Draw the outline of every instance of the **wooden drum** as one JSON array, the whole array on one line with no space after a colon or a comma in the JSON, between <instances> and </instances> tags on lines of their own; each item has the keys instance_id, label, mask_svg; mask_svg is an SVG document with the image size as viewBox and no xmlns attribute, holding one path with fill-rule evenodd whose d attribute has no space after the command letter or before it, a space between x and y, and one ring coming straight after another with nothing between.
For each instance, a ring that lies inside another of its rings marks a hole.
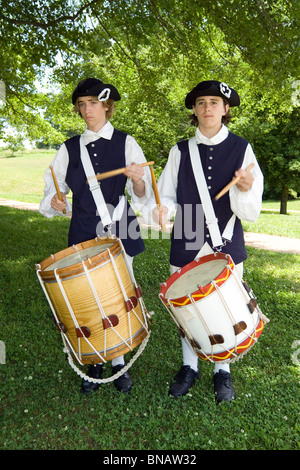
<instances>
[{"instance_id":1,"label":"wooden drum","mask_svg":"<svg viewBox=\"0 0 300 470\"><path fill-rule=\"evenodd\" d=\"M148 314L143 301L140 288L136 283L121 241L117 238L106 237L94 239L72 246L49 257L36 266L37 275L50 306L57 326L62 336L64 344L73 357L81 364L90 364L103 363L122 355L139 345L149 334Z\"/></svg>"}]
</instances>

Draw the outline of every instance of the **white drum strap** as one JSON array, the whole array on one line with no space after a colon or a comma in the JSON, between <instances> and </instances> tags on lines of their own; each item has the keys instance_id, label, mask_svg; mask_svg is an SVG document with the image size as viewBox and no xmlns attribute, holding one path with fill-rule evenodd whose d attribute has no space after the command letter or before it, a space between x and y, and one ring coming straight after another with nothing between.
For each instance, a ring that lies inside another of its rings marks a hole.
<instances>
[{"instance_id":1,"label":"white drum strap","mask_svg":"<svg viewBox=\"0 0 300 470\"><path fill-rule=\"evenodd\" d=\"M85 261L82 261L82 265L84 269L87 279L93 294L95 300L97 304L99 310L102 317L102 319L106 318L106 315L100 300L93 283L88 270L84 262Z\"/></svg>"},{"instance_id":2,"label":"white drum strap","mask_svg":"<svg viewBox=\"0 0 300 470\"><path fill-rule=\"evenodd\" d=\"M189 295L189 296L191 303L194 307L198 315L198 317L201 321L206 331L208 336L214 336L212 332L211 332L206 324L206 323L197 304L192 296ZM202 352L204 356L212 362L215 362L211 359L210 355L209 357L201 348L201 352ZM214 353L213 352L214 345L211 345L211 356L213 356ZM225 351L230 352L230 351L221 344L219 344ZM235 356L237 354L231 353L232 354Z\"/></svg>"},{"instance_id":3,"label":"white drum strap","mask_svg":"<svg viewBox=\"0 0 300 470\"><path fill-rule=\"evenodd\" d=\"M188 294L189 299L191 303L195 309L201 322L203 326L206 331L207 335L209 336L213 335L206 322L194 299L192 295L190 294Z\"/></svg>"},{"instance_id":4,"label":"white drum strap","mask_svg":"<svg viewBox=\"0 0 300 470\"><path fill-rule=\"evenodd\" d=\"M59 320L56 314L56 312L53 306L52 301L51 301L47 291L41 278L40 273L41 269L37 270L37 276L39 280L41 286L44 292L46 298L48 302L52 312L55 320L58 325L59 321Z\"/></svg>"},{"instance_id":5,"label":"white drum strap","mask_svg":"<svg viewBox=\"0 0 300 470\"><path fill-rule=\"evenodd\" d=\"M107 249L108 253L110 257L110 259L112 263L113 268L118 281L120 287L124 298L127 302L128 299L126 291L123 284L117 268L114 258L111 253L108 247Z\"/></svg>"},{"instance_id":6,"label":"white drum strap","mask_svg":"<svg viewBox=\"0 0 300 470\"><path fill-rule=\"evenodd\" d=\"M177 313L171 301L171 299L168 299L169 309L165 304L160 294L159 297L162 302L162 303L176 324L179 329L180 330L184 330L184 333L187 338L185 338L187 343L189 347L193 348L191 345L191 343L194 339L189 330L181 326L177 318ZM201 348L201 351L206 358L211 362L215 362L204 352Z\"/></svg>"},{"instance_id":7,"label":"white drum strap","mask_svg":"<svg viewBox=\"0 0 300 470\"><path fill-rule=\"evenodd\" d=\"M213 336L213 335L204 319L204 318L199 308L192 295L189 294L188 296L190 300L191 303L195 309L200 320L208 336ZM206 354L202 348L200 349L202 353L210 362L214 362L211 358L211 357ZM211 346L211 356L213 356L213 346Z\"/></svg>"},{"instance_id":8,"label":"white drum strap","mask_svg":"<svg viewBox=\"0 0 300 470\"><path fill-rule=\"evenodd\" d=\"M236 322L236 321L231 312L230 308L227 303L223 295L222 294L221 290L215 280L212 280L211 283L214 286L217 293L229 317L232 324L233 326Z\"/></svg>"},{"instance_id":9,"label":"white drum strap","mask_svg":"<svg viewBox=\"0 0 300 470\"><path fill-rule=\"evenodd\" d=\"M118 239L120 246L121 246L125 262L129 273L132 281L136 288L137 286L137 285L133 271L133 270L129 263L127 258L127 254L124 247L123 243L121 239Z\"/></svg>"},{"instance_id":10,"label":"white drum strap","mask_svg":"<svg viewBox=\"0 0 300 470\"><path fill-rule=\"evenodd\" d=\"M64 288L61 280L55 269L54 272L58 285L67 307L71 316L76 329L80 330L82 334L82 338L85 340L98 356L102 361L107 362L105 360L94 347L91 343L86 337L82 331L70 303ZM78 338L78 356L76 355L77 357L81 358L80 345L80 338Z\"/></svg>"},{"instance_id":11,"label":"white drum strap","mask_svg":"<svg viewBox=\"0 0 300 470\"><path fill-rule=\"evenodd\" d=\"M57 316L55 309L48 293L42 280L40 274L41 269L37 270L37 275L42 288L44 292L46 298L50 307L57 326L60 324L60 320ZM59 328L59 329L64 346L65 351L66 350L70 349L76 357L76 354L74 350L67 337L61 328Z\"/></svg>"},{"instance_id":12,"label":"white drum strap","mask_svg":"<svg viewBox=\"0 0 300 470\"><path fill-rule=\"evenodd\" d=\"M126 252L123 244L120 238L119 240L122 250L123 254L125 263L127 267L128 271L130 275L131 280L135 287L136 288L138 288L138 284L137 283L134 275L133 270L128 261ZM147 321L146 323L147 310L144 301L142 297L138 297L138 300L140 304L142 311L145 323L146 326ZM150 313L149 316L150 317L151 317ZM147 326L146 329L148 330Z\"/></svg>"},{"instance_id":13,"label":"white drum strap","mask_svg":"<svg viewBox=\"0 0 300 470\"><path fill-rule=\"evenodd\" d=\"M253 292L252 291L248 294L245 289L240 278L237 273L237 269L232 269L230 265L227 265L227 267L231 272L235 280L238 285L241 292L247 304L251 298L255 298L255 296ZM256 310L260 319L265 323L265 324L269 322L268 316L267 318L261 311L259 305L256 305Z\"/></svg>"},{"instance_id":14,"label":"white drum strap","mask_svg":"<svg viewBox=\"0 0 300 470\"><path fill-rule=\"evenodd\" d=\"M76 328L80 328L79 324L78 324L77 320L70 303L63 286L60 278L58 274L57 273L57 269L55 269L54 272L55 277L58 285L60 289L62 295L64 299L66 305L72 318L74 324Z\"/></svg>"},{"instance_id":15,"label":"white drum strap","mask_svg":"<svg viewBox=\"0 0 300 470\"><path fill-rule=\"evenodd\" d=\"M237 273L237 269L234 267L233 269L229 264L225 267L227 267L231 273L236 284L240 291L242 296L244 299L246 304L248 304L251 298L249 294L246 291L242 284L242 282L240 278ZM255 326L254 315L251 316L252 320L252 326L255 330ZM256 306L256 310L258 313L258 310ZM255 342L256 340L256 338L252 338L254 339ZM250 335L246 335L249 337L250 337ZM254 295L251 297L254 298ZM244 334L246 333L244 332L243 332Z\"/></svg>"},{"instance_id":16,"label":"white drum strap","mask_svg":"<svg viewBox=\"0 0 300 470\"><path fill-rule=\"evenodd\" d=\"M236 217L236 216L234 213L229 220L222 234L222 238L226 240L231 241L233 234Z\"/></svg>"},{"instance_id":17,"label":"white drum strap","mask_svg":"<svg viewBox=\"0 0 300 470\"><path fill-rule=\"evenodd\" d=\"M40 273L40 268L37 272L37 275L45 295L53 314L56 323L58 326L60 322L57 316L52 302L50 298L42 280L39 273ZM61 336L64 346L64 350L67 351L69 347L73 352L76 355L72 347L67 338L61 328L60 330Z\"/></svg>"},{"instance_id":18,"label":"white drum strap","mask_svg":"<svg viewBox=\"0 0 300 470\"><path fill-rule=\"evenodd\" d=\"M213 245L215 247L223 245L221 236L218 225L218 221L215 214L210 196L208 190L202 166L198 147L197 146L195 136L194 138L189 139L188 143L191 162L196 182L199 194L200 195L206 220L207 227L210 233Z\"/></svg>"},{"instance_id":19,"label":"white drum strap","mask_svg":"<svg viewBox=\"0 0 300 470\"><path fill-rule=\"evenodd\" d=\"M84 269L90 286L96 302L98 307L100 310L103 320L105 317L109 321L111 329L113 330L120 339L122 341L126 344L129 349L131 349L130 345L126 342L126 341L118 332L113 326L110 320L106 315L102 307L100 300L93 283L88 270L84 264L83 262ZM104 349L105 355L106 353L106 346L107 345L105 344ZM106 343L106 333L106 329L104 329L105 333L105 342Z\"/></svg>"},{"instance_id":20,"label":"white drum strap","mask_svg":"<svg viewBox=\"0 0 300 470\"><path fill-rule=\"evenodd\" d=\"M203 170L198 146L197 145L195 137L189 139L188 143L191 162L196 183L203 207L207 226L213 243L213 247L223 246L222 237L227 240L231 240L233 232L236 216L233 214L226 226L221 238L221 236L218 224L218 219L216 218L211 199L207 186Z\"/></svg>"},{"instance_id":21,"label":"white drum strap","mask_svg":"<svg viewBox=\"0 0 300 470\"><path fill-rule=\"evenodd\" d=\"M217 284L216 285L215 281L211 281L214 286L225 308L232 323L233 328L236 323L236 320L235 320L227 303L221 292L221 290ZM241 331L240 334L244 334L245 337L250 338L254 340L254 342L257 342L257 338L255 337L253 337L245 331ZM237 350L237 335L235 335L235 350Z\"/></svg>"},{"instance_id":22,"label":"white drum strap","mask_svg":"<svg viewBox=\"0 0 300 470\"><path fill-rule=\"evenodd\" d=\"M116 276L120 287L124 298L126 302L130 301L132 308L131 310L137 319L146 330L147 331L149 330L148 329L145 323L144 324L136 313L133 305L130 298L129 299L127 294L116 265L114 258L108 248L107 250L109 254L114 270ZM130 316L130 312L128 312L128 323L131 341L132 344L131 325Z\"/></svg>"},{"instance_id":23,"label":"white drum strap","mask_svg":"<svg viewBox=\"0 0 300 470\"><path fill-rule=\"evenodd\" d=\"M84 262L85 261L82 261L82 265L84 269L87 279L91 289L98 308L100 312L102 319L102 320L106 318L106 315L95 288L90 276L89 272ZM104 355L106 355L106 329L104 329L104 346L103 344ZM111 328L112 326L112 325L109 319L108 320L109 321Z\"/></svg>"},{"instance_id":24,"label":"white drum strap","mask_svg":"<svg viewBox=\"0 0 300 470\"><path fill-rule=\"evenodd\" d=\"M93 197L99 214L104 227L112 224L112 220L109 213L107 206L100 187L96 177L86 146L84 144L82 136L80 138L80 153L81 159L91 192Z\"/></svg>"}]
</instances>

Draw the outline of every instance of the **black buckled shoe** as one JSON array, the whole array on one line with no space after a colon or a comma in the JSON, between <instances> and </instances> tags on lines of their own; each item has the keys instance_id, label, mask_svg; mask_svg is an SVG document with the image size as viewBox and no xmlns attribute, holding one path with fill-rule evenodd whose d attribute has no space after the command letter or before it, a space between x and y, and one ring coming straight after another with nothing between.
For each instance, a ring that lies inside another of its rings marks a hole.
<instances>
[{"instance_id":1,"label":"black buckled shoe","mask_svg":"<svg viewBox=\"0 0 300 470\"><path fill-rule=\"evenodd\" d=\"M170 387L169 391L169 395L176 397L183 396L187 394L189 390L194 384L196 379L200 380L199 373L195 371L189 366L182 366L178 373L176 375L173 382Z\"/></svg>"},{"instance_id":2,"label":"black buckled shoe","mask_svg":"<svg viewBox=\"0 0 300 470\"><path fill-rule=\"evenodd\" d=\"M101 379L102 378L103 370L103 364L99 364L93 365L93 364L89 366L89 368L87 374L89 377L97 379ZM96 383L83 379L82 382L81 387L81 391L83 394L87 394L91 391L96 391L100 387L100 383Z\"/></svg>"},{"instance_id":3,"label":"black buckled shoe","mask_svg":"<svg viewBox=\"0 0 300 470\"><path fill-rule=\"evenodd\" d=\"M114 380L114 385L118 391L125 393L129 393L132 387L133 383L128 371L125 371L121 376ZM113 375L120 371L120 370L125 366L120 364L113 367L112 368Z\"/></svg>"},{"instance_id":4,"label":"black buckled shoe","mask_svg":"<svg viewBox=\"0 0 300 470\"><path fill-rule=\"evenodd\" d=\"M232 384L233 380L230 373L223 370L218 371L220 372L214 374L213 380L214 386L214 392L216 400L217 405L223 401L229 402L236 398L236 395Z\"/></svg>"}]
</instances>

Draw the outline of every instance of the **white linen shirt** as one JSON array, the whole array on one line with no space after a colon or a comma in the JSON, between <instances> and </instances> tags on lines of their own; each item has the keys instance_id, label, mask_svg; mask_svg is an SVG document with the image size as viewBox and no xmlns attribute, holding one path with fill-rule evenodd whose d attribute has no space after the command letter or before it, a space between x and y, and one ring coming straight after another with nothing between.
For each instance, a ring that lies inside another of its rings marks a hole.
<instances>
[{"instance_id":1,"label":"white linen shirt","mask_svg":"<svg viewBox=\"0 0 300 470\"><path fill-rule=\"evenodd\" d=\"M252 163L256 164L252 171L254 177L254 181L251 189L247 191L239 191L236 186L232 187L229 192L231 210L239 219L252 222L256 220L259 215L261 210L263 187L263 176L251 146L249 143L245 152L242 168L244 169ZM170 151L168 161L160 177L157 185L161 201L161 205L168 207L168 219L170 220L176 211L177 205L177 199L176 195L177 187L179 164L180 165L181 152L176 144ZM219 132L211 138L205 137L197 127L195 135L197 144L211 145L215 145L220 143L227 138L229 132L226 126L223 124ZM148 203L147 208L143 212L143 216L149 223L152 219L151 214L156 202L152 200Z\"/></svg>"},{"instance_id":2,"label":"white linen shirt","mask_svg":"<svg viewBox=\"0 0 300 470\"><path fill-rule=\"evenodd\" d=\"M69 161L69 157L66 145L63 143L57 152L53 160L50 164L53 168L58 184L59 188L62 193L68 194L70 190L65 180ZM41 200L39 210L41 214L48 218L56 216L61 216L62 212L54 210L51 206L51 199L56 193L56 189L53 180L51 171L49 166L44 175L45 186L44 191L44 198ZM141 211L143 207L153 194L151 175L148 167L145 167L143 179L145 183L145 195L141 198L134 193L132 180L128 177L126 186L128 194L131 199L131 205L133 209ZM141 148L132 136L127 135L125 145L125 158L126 166L134 163L138 164L146 162L144 154ZM114 128L108 120L105 125L96 133L86 128L82 135L85 145L101 138L111 140L113 134ZM66 213L71 212L72 207L67 198L67 204Z\"/></svg>"}]
</instances>

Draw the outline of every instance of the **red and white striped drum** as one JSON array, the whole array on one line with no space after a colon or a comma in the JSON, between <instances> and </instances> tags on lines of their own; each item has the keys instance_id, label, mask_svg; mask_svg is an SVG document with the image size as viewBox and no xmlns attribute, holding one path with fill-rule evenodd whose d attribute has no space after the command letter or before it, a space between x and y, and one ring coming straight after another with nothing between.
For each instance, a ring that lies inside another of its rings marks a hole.
<instances>
[{"instance_id":1,"label":"red and white striped drum","mask_svg":"<svg viewBox=\"0 0 300 470\"><path fill-rule=\"evenodd\" d=\"M159 296L183 335L201 359L212 362L233 362L244 355L255 343L261 334L265 324L268 320L259 309L256 298L246 282L241 279L234 263L229 255L221 253L213 253L193 261L173 274L161 287Z\"/></svg>"}]
</instances>

